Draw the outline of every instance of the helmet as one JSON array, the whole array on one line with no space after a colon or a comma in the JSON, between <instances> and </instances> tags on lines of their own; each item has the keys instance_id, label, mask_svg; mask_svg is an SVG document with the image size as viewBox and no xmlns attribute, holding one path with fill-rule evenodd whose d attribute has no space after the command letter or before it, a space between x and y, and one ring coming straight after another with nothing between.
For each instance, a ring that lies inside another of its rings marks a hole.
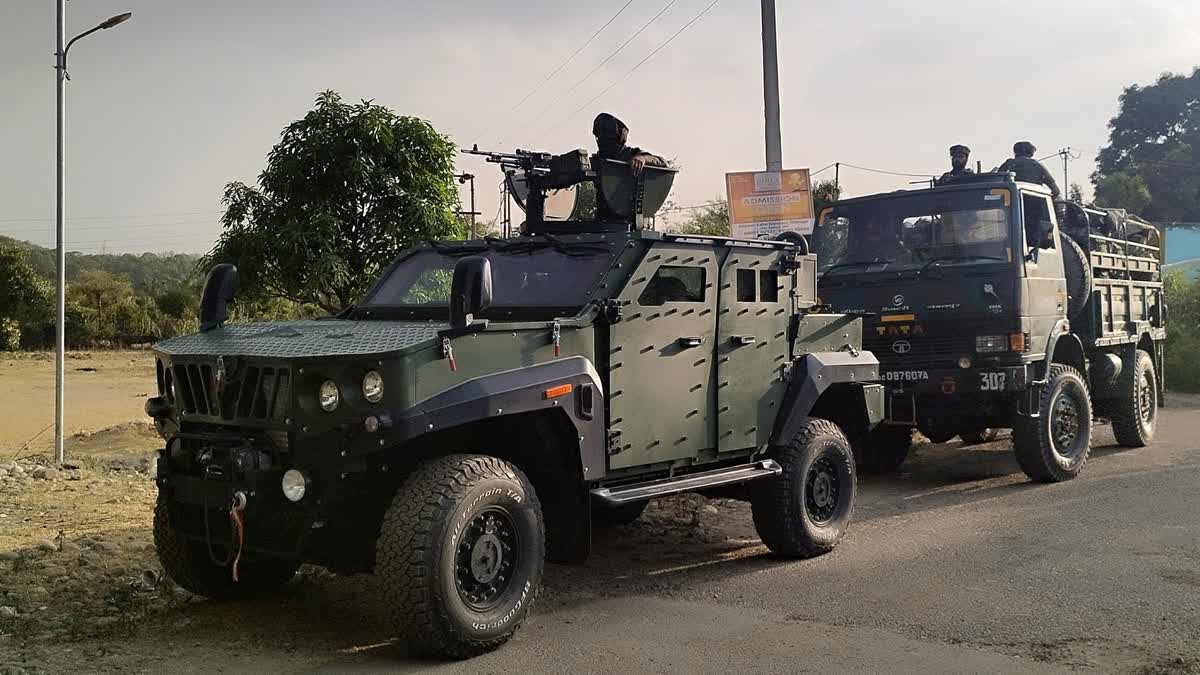
<instances>
[{"instance_id":1,"label":"helmet","mask_svg":"<svg viewBox=\"0 0 1200 675\"><path fill-rule=\"evenodd\" d=\"M1014 156L1032 156L1036 151L1036 147L1031 143L1027 141L1022 141L1014 144L1013 149Z\"/></svg>"}]
</instances>

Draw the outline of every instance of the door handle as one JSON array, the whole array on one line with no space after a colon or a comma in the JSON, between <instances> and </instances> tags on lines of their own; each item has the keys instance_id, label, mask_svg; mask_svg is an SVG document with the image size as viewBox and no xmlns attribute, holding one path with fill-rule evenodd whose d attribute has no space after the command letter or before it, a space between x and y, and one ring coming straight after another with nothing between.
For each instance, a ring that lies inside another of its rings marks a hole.
<instances>
[{"instance_id":1,"label":"door handle","mask_svg":"<svg viewBox=\"0 0 1200 675\"><path fill-rule=\"evenodd\" d=\"M703 337L695 336L687 336L683 337L679 337L677 341L680 346L684 348L691 348L701 346L703 343Z\"/></svg>"},{"instance_id":2,"label":"door handle","mask_svg":"<svg viewBox=\"0 0 1200 675\"><path fill-rule=\"evenodd\" d=\"M736 346L744 346L756 343L756 337L751 335L735 335L731 337L731 342Z\"/></svg>"}]
</instances>

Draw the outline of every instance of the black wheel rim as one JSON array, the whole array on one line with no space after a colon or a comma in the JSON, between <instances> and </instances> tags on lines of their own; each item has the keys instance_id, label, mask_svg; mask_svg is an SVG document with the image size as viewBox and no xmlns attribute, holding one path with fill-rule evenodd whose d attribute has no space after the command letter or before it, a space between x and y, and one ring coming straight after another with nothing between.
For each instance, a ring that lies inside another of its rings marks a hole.
<instances>
[{"instance_id":1,"label":"black wheel rim","mask_svg":"<svg viewBox=\"0 0 1200 675\"><path fill-rule=\"evenodd\" d=\"M461 540L455 553L455 578L457 590L463 602L476 611L486 611L494 608L500 604L520 563L519 538L512 516L504 508L493 506L478 513L464 529Z\"/></svg>"},{"instance_id":2,"label":"black wheel rim","mask_svg":"<svg viewBox=\"0 0 1200 675\"><path fill-rule=\"evenodd\" d=\"M807 514L814 523L819 524L828 523L833 517L836 512L842 486L840 476L830 455L826 454L820 457L811 465L806 478L805 503Z\"/></svg>"},{"instance_id":3,"label":"black wheel rim","mask_svg":"<svg viewBox=\"0 0 1200 675\"><path fill-rule=\"evenodd\" d=\"M1069 461L1073 461L1079 453L1079 448L1076 447L1082 424L1080 406L1073 396L1068 392L1063 392L1055 399L1051 408L1050 429L1051 442L1054 452L1061 457Z\"/></svg>"},{"instance_id":4,"label":"black wheel rim","mask_svg":"<svg viewBox=\"0 0 1200 675\"><path fill-rule=\"evenodd\" d=\"M1148 427L1153 424L1155 413L1155 394L1153 385L1149 372L1142 374L1138 392L1138 399L1139 415L1144 426Z\"/></svg>"}]
</instances>

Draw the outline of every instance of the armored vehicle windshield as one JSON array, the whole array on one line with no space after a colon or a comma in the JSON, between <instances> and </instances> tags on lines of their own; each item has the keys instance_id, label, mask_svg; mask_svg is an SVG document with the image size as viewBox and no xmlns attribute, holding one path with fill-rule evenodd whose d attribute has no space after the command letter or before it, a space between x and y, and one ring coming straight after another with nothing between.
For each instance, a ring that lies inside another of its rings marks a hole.
<instances>
[{"instance_id":1,"label":"armored vehicle windshield","mask_svg":"<svg viewBox=\"0 0 1200 675\"><path fill-rule=\"evenodd\" d=\"M1011 195L1007 190L977 188L906 194L842 203L824 212L814 234L814 249L820 262L818 271L831 275L877 270L882 265L887 271L918 270L931 266L974 264L992 261L1010 261L1013 237L1009 227Z\"/></svg>"}]
</instances>

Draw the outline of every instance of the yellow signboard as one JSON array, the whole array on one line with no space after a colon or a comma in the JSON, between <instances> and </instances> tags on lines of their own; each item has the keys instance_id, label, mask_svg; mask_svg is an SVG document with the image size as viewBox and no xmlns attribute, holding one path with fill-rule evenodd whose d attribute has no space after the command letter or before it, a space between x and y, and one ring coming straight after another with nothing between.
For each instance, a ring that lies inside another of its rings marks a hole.
<instances>
[{"instance_id":1,"label":"yellow signboard","mask_svg":"<svg viewBox=\"0 0 1200 675\"><path fill-rule=\"evenodd\" d=\"M772 237L786 231L795 231L805 235L813 233L814 220L809 168L770 172L746 172L728 173L726 177L731 229L733 237L744 238Z\"/></svg>"}]
</instances>

